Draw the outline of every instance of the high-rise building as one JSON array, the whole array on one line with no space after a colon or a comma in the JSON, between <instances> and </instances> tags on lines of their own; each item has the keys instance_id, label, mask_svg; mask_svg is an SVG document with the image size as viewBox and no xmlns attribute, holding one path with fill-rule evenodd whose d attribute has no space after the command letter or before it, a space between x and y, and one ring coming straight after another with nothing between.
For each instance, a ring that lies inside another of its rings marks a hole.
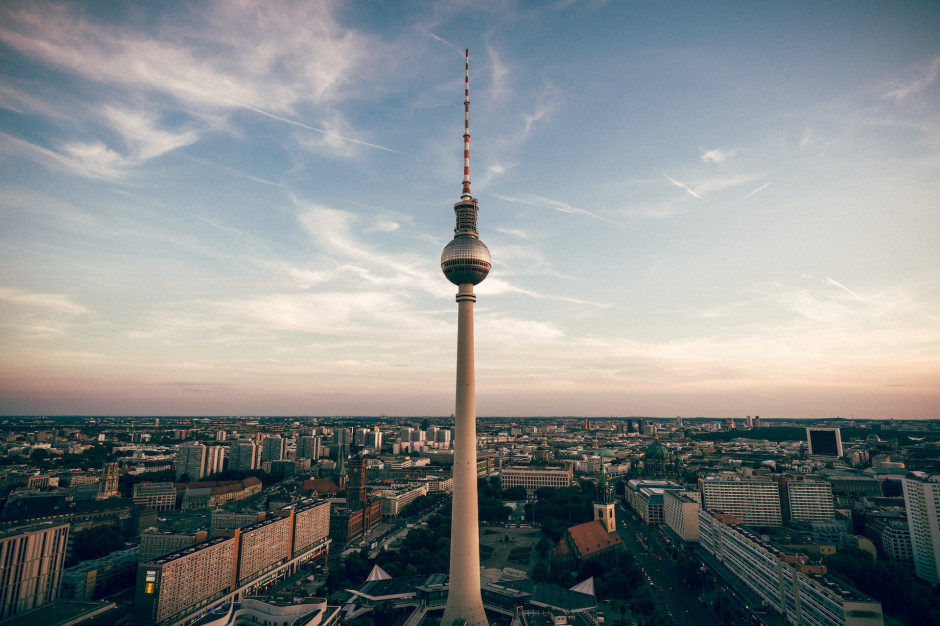
<instances>
[{"instance_id":1,"label":"high-rise building","mask_svg":"<svg viewBox=\"0 0 940 626\"><path fill-rule=\"evenodd\" d=\"M825 481L817 480L788 480L781 482L782 491L781 496L784 507L784 518L788 520L807 521L826 521L835 517L834 503L831 484Z\"/></svg>"},{"instance_id":2,"label":"high-rise building","mask_svg":"<svg viewBox=\"0 0 940 626\"><path fill-rule=\"evenodd\" d=\"M190 481L194 482L200 480L204 474L206 458L206 446L193 442L189 442L179 446L176 458L176 477L178 481L184 475L188 476Z\"/></svg>"},{"instance_id":3,"label":"high-rise building","mask_svg":"<svg viewBox=\"0 0 940 626\"><path fill-rule=\"evenodd\" d=\"M273 461L283 459L286 447L286 440L279 436L267 436L262 442L261 462Z\"/></svg>"},{"instance_id":4,"label":"high-rise building","mask_svg":"<svg viewBox=\"0 0 940 626\"><path fill-rule=\"evenodd\" d=\"M940 584L940 474L928 477L908 478L903 479L903 490L915 570L918 577L935 585Z\"/></svg>"},{"instance_id":5,"label":"high-rise building","mask_svg":"<svg viewBox=\"0 0 940 626\"><path fill-rule=\"evenodd\" d=\"M699 490L702 497L702 507L708 511L724 513L739 519L742 524L750 526L761 526L778 527L782 525L782 512L778 486L776 482L767 480L743 479L736 477L716 477L709 476L698 480Z\"/></svg>"},{"instance_id":6,"label":"high-rise building","mask_svg":"<svg viewBox=\"0 0 940 626\"><path fill-rule=\"evenodd\" d=\"M319 452L321 441L320 436L312 435L302 435L298 437L296 451L297 458L302 459L309 459L314 462L319 459Z\"/></svg>"},{"instance_id":7,"label":"high-rise building","mask_svg":"<svg viewBox=\"0 0 940 626\"><path fill-rule=\"evenodd\" d=\"M473 626L488 624L481 597L477 492L476 431L473 308L476 297L472 288L485 279L491 267L490 252L479 238L477 230L478 202L471 196L469 157L470 140L469 123L469 54L467 50L465 58L465 92L464 167L461 198L454 206L456 225L454 237L441 254L441 268L448 280L457 286L458 321L454 456L453 471L454 486L450 560L449 592L441 626L451 626L457 623Z\"/></svg>"},{"instance_id":8,"label":"high-rise building","mask_svg":"<svg viewBox=\"0 0 940 626\"><path fill-rule=\"evenodd\" d=\"M252 441L248 439L239 439L231 445L229 452L229 469L244 471L249 471L257 468L259 460L258 446Z\"/></svg>"},{"instance_id":9,"label":"high-rise building","mask_svg":"<svg viewBox=\"0 0 940 626\"><path fill-rule=\"evenodd\" d=\"M209 446L206 450L206 461L205 465L204 476L207 476L218 473L224 470L225 452L225 446Z\"/></svg>"},{"instance_id":10,"label":"high-rise building","mask_svg":"<svg viewBox=\"0 0 940 626\"><path fill-rule=\"evenodd\" d=\"M0 533L0 621L53 601L57 599L65 563L69 529L69 523L55 525L47 521L45 525L35 525L7 528Z\"/></svg>"}]
</instances>

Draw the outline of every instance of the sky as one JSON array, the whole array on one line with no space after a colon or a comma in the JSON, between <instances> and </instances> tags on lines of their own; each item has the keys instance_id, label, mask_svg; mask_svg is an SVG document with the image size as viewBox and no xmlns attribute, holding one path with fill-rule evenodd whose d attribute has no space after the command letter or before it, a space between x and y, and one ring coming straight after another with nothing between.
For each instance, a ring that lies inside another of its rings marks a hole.
<instances>
[{"instance_id":1,"label":"sky","mask_svg":"<svg viewBox=\"0 0 940 626\"><path fill-rule=\"evenodd\" d=\"M470 48L471 191L480 203L479 231L494 259L475 306L477 415L937 419L940 411L940 2L535 1L345 2L49 2L30 0L0 2L0 415L451 415L454 405L457 292L440 271L440 252L452 236L462 177L464 48Z\"/></svg>"}]
</instances>

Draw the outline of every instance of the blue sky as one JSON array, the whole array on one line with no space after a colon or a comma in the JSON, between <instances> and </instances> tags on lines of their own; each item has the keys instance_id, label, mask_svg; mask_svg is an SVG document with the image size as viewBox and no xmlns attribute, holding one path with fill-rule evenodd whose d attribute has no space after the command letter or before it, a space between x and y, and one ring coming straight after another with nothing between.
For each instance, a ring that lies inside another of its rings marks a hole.
<instances>
[{"instance_id":1,"label":"blue sky","mask_svg":"<svg viewBox=\"0 0 940 626\"><path fill-rule=\"evenodd\" d=\"M703 416L940 418L940 5L933 2L569 2L4 2L0 17L0 414L348 414L445 415L453 412L456 323L455 289L439 271L439 254L451 236L462 174L463 48L471 49L471 189L480 202L479 228L495 262L475 304L478 415Z\"/></svg>"}]
</instances>

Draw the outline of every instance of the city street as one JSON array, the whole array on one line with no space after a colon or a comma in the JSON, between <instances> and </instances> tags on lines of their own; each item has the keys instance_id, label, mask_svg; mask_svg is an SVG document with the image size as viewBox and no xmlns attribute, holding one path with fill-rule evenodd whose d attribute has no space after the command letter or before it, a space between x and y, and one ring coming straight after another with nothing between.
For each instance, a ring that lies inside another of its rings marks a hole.
<instances>
[{"instance_id":1,"label":"city street","mask_svg":"<svg viewBox=\"0 0 940 626\"><path fill-rule=\"evenodd\" d=\"M651 584L658 600L671 616L677 626L720 626L719 622L706 607L683 582L676 571L656 530L635 519L633 513L618 503L617 508L617 518L618 532L629 550L634 553L638 564L643 568L648 584ZM637 540L638 534L643 543Z\"/></svg>"}]
</instances>

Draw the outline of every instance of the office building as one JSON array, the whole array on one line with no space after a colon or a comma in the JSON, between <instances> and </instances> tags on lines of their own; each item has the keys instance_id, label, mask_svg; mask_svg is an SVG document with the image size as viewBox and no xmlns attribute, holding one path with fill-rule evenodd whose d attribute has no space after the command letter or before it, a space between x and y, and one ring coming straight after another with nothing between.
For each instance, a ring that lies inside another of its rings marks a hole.
<instances>
[{"instance_id":1,"label":"office building","mask_svg":"<svg viewBox=\"0 0 940 626\"><path fill-rule=\"evenodd\" d=\"M206 448L206 462L204 472L204 477L218 473L224 470L225 454L226 446L210 446Z\"/></svg>"},{"instance_id":2,"label":"office building","mask_svg":"<svg viewBox=\"0 0 940 626\"><path fill-rule=\"evenodd\" d=\"M500 483L503 489L520 486L525 488L529 496L533 495L538 488L545 487L564 488L572 485L573 477L573 469L570 465L566 467L536 467L514 466L502 469L500 473Z\"/></svg>"},{"instance_id":3,"label":"office building","mask_svg":"<svg viewBox=\"0 0 940 626\"><path fill-rule=\"evenodd\" d=\"M696 492L683 491L670 489L663 491L663 522L684 542L699 542L698 514L700 507L700 494Z\"/></svg>"},{"instance_id":4,"label":"office building","mask_svg":"<svg viewBox=\"0 0 940 626\"><path fill-rule=\"evenodd\" d=\"M940 584L940 475L904 478L902 484L916 576L934 585Z\"/></svg>"},{"instance_id":5,"label":"office building","mask_svg":"<svg viewBox=\"0 0 940 626\"><path fill-rule=\"evenodd\" d=\"M101 480L99 482L99 497L104 498L115 497L119 495L119 481L120 475L119 464L116 462L107 462L103 464Z\"/></svg>"}]
</instances>

